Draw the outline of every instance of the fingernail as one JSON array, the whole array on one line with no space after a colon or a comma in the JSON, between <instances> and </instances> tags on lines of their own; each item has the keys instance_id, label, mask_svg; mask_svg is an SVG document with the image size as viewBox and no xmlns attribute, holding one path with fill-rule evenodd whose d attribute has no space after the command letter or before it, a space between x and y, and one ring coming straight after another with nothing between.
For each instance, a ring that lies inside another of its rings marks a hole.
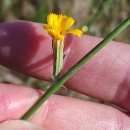
<instances>
[{"instance_id":1,"label":"fingernail","mask_svg":"<svg viewBox=\"0 0 130 130\"><path fill-rule=\"evenodd\" d=\"M7 121L1 124L0 126L0 130L46 130L42 128L35 125L31 123L26 121L16 120L10 120L12 121Z\"/></svg>"}]
</instances>

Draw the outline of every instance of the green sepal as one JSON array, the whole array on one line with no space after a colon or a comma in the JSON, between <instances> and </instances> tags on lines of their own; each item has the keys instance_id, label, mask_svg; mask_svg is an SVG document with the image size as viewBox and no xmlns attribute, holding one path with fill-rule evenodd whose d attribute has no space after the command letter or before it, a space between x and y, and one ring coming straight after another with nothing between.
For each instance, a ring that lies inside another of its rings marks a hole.
<instances>
[{"instance_id":1,"label":"green sepal","mask_svg":"<svg viewBox=\"0 0 130 130\"><path fill-rule=\"evenodd\" d=\"M53 77L54 81L58 80L60 78L60 74L63 66L63 53L64 45L63 40L54 40L52 41L53 55Z\"/></svg>"}]
</instances>

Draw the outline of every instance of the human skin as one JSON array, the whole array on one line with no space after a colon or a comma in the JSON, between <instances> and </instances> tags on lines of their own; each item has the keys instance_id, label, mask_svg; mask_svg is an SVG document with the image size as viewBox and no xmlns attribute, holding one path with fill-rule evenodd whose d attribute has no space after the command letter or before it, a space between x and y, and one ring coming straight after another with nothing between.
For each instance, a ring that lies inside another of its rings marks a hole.
<instances>
[{"instance_id":1,"label":"human skin","mask_svg":"<svg viewBox=\"0 0 130 130\"><path fill-rule=\"evenodd\" d=\"M108 44L69 79L65 84L66 87L80 93L94 97L103 101L110 102L119 106L127 111L125 113L117 109L110 106L92 102L80 100L62 96L54 95L49 98L31 117L29 120L30 121L38 126L43 127L48 130L91 130L121 130L130 130L130 119L129 117L130 105L129 101L130 95L130 45L112 41ZM34 23L25 21L13 21L9 22L0 24L0 64L8 68L24 74L30 76L40 79L49 80L52 74L52 48L51 43L52 39L50 37L42 28L41 24ZM1 123L7 120L19 119L43 94L41 91L23 86L11 85L0 83L0 119ZM96 45L101 41L101 38L97 38L90 36L83 35L81 38L76 37L71 35L67 35L65 39L65 61L62 73L63 74ZM9 122L0 125L0 128L5 127Z\"/></svg>"}]
</instances>

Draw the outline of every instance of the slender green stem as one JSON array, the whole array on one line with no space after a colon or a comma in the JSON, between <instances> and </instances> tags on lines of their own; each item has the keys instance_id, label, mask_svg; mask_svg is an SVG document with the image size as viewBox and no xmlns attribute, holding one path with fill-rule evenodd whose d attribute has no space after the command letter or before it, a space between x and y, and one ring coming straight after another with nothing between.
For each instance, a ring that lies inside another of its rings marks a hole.
<instances>
[{"instance_id":1,"label":"slender green stem","mask_svg":"<svg viewBox=\"0 0 130 130\"><path fill-rule=\"evenodd\" d=\"M110 41L114 38L127 27L130 23L130 17L128 18L122 23L112 32L104 39L95 47L87 54L79 61L67 72L57 81L52 84L52 85L40 99L33 105L31 109L27 111L23 117L20 119L26 120L42 105L48 98L49 97L57 91L71 76L82 66L91 58L101 49Z\"/></svg>"}]
</instances>

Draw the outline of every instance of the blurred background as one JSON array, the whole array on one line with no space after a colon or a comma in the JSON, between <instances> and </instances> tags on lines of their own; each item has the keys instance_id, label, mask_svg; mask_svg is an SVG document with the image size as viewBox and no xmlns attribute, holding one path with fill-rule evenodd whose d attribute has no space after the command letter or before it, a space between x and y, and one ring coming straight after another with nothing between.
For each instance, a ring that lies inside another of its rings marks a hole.
<instances>
[{"instance_id":1,"label":"blurred background","mask_svg":"<svg viewBox=\"0 0 130 130\"><path fill-rule=\"evenodd\" d=\"M25 20L43 23L45 23L47 14L51 12L59 14L61 13L70 16L74 18L76 22L74 26L82 29L85 30L85 27L88 26L88 30L86 34L95 36L100 37L104 37L108 34L123 21L129 16L130 16L130 0L0 0L0 22L3 22L16 19L21 20ZM46 85L49 83L45 81L42 81L17 73L0 66L0 82L7 83L11 84L26 85L40 89L45 90L47 89ZM57 94L66 95L72 97L99 102L103 103L103 102L96 99L91 98L64 88L61 88L57 93ZM114 40L129 43L130 43L130 29L126 29Z\"/></svg>"}]
</instances>

